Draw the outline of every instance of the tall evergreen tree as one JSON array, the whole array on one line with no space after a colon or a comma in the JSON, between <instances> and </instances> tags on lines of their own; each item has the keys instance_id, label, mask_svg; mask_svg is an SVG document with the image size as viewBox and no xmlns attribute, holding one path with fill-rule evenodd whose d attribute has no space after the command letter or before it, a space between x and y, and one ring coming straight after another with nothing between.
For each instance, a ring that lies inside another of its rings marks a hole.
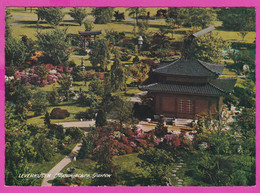
<instances>
[{"instance_id":1,"label":"tall evergreen tree","mask_svg":"<svg viewBox=\"0 0 260 193\"><path fill-rule=\"evenodd\" d=\"M69 38L67 38L66 30L55 29L55 30L43 33L39 33L35 36L38 38L37 43L39 47L43 52L44 50L44 55L47 61L52 64L56 65L61 64L65 62L69 59L70 53L72 52L71 48L71 44Z\"/></svg>"},{"instance_id":2,"label":"tall evergreen tree","mask_svg":"<svg viewBox=\"0 0 260 193\"><path fill-rule=\"evenodd\" d=\"M87 16L86 9L84 8L75 7L71 9L69 13L69 14L73 19L74 17L74 21L76 21L81 26L83 21L86 17Z\"/></svg>"},{"instance_id":3,"label":"tall evergreen tree","mask_svg":"<svg viewBox=\"0 0 260 193\"><path fill-rule=\"evenodd\" d=\"M130 7L132 8L128 8L125 10L129 12L129 16L133 16L135 18L134 31L134 35L136 35L136 27L138 24L138 17L141 15L145 14L146 12L144 8L138 7Z\"/></svg>"},{"instance_id":4,"label":"tall evergreen tree","mask_svg":"<svg viewBox=\"0 0 260 193\"><path fill-rule=\"evenodd\" d=\"M45 20L50 24L55 26L59 25L60 22L62 22L63 18L65 15L62 11L63 8L59 7L39 7L36 12L36 13L38 17L38 21L37 23L41 20Z\"/></svg>"},{"instance_id":5,"label":"tall evergreen tree","mask_svg":"<svg viewBox=\"0 0 260 193\"><path fill-rule=\"evenodd\" d=\"M11 28L9 24L9 20L10 20L12 16L10 12L10 10L6 9L5 12L5 37L6 39L11 36Z\"/></svg>"},{"instance_id":6,"label":"tall evergreen tree","mask_svg":"<svg viewBox=\"0 0 260 193\"><path fill-rule=\"evenodd\" d=\"M213 34L206 34L201 36L194 39L188 45L187 41L188 43L189 34L188 34L184 42L183 55L184 57L194 59L199 59L206 62L223 64L222 63L225 56L223 52L223 50L229 51L230 49L230 43L217 36Z\"/></svg>"},{"instance_id":7,"label":"tall evergreen tree","mask_svg":"<svg viewBox=\"0 0 260 193\"><path fill-rule=\"evenodd\" d=\"M101 68L101 69L105 71L107 70L107 68L109 61L108 61L110 58L110 53L108 45L108 42L104 39L98 39L100 40L96 40L91 47L91 50L89 59L94 68L97 68L99 64Z\"/></svg>"},{"instance_id":8,"label":"tall evergreen tree","mask_svg":"<svg viewBox=\"0 0 260 193\"><path fill-rule=\"evenodd\" d=\"M115 52L114 62L111 68L110 75L110 77L111 85L114 91L121 89L119 90L125 89L126 85L126 81L125 70L121 63L118 51Z\"/></svg>"},{"instance_id":9,"label":"tall evergreen tree","mask_svg":"<svg viewBox=\"0 0 260 193\"><path fill-rule=\"evenodd\" d=\"M96 7L92 9L92 14L95 18L95 23L98 24L103 24L110 23L112 19L113 15L113 9L115 8L109 7Z\"/></svg>"},{"instance_id":10,"label":"tall evergreen tree","mask_svg":"<svg viewBox=\"0 0 260 193\"><path fill-rule=\"evenodd\" d=\"M216 15L217 17L215 9L211 8L200 8L196 7L188 8L183 8L172 7L168 8L168 16L169 18L173 18L175 21L176 25L180 25L186 27L200 27L204 28L210 25L212 21L216 21Z\"/></svg>"},{"instance_id":11,"label":"tall evergreen tree","mask_svg":"<svg viewBox=\"0 0 260 193\"><path fill-rule=\"evenodd\" d=\"M107 125L106 115L103 109L101 107L97 113L96 122L95 123L96 127L101 127Z\"/></svg>"}]
</instances>

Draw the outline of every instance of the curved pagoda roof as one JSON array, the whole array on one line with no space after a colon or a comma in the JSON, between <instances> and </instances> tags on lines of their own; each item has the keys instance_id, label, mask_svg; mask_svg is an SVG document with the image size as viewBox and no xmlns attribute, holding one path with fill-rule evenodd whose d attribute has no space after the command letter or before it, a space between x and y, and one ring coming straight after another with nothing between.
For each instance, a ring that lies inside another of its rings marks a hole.
<instances>
[{"instance_id":1,"label":"curved pagoda roof","mask_svg":"<svg viewBox=\"0 0 260 193\"><path fill-rule=\"evenodd\" d=\"M192 84L188 83L170 82L157 82L145 84L139 87L140 90L151 92L160 92L169 93L184 94L201 95L222 96L227 94L231 92L236 82L236 79L226 79L218 78L220 79L211 80L210 82L203 84Z\"/></svg>"},{"instance_id":2,"label":"curved pagoda roof","mask_svg":"<svg viewBox=\"0 0 260 193\"><path fill-rule=\"evenodd\" d=\"M102 31L100 30L98 31L79 31L79 33L81 36L85 36L98 35L102 34Z\"/></svg>"},{"instance_id":3,"label":"curved pagoda roof","mask_svg":"<svg viewBox=\"0 0 260 193\"><path fill-rule=\"evenodd\" d=\"M155 73L169 75L173 75L186 76L207 77L211 76L215 77L217 75L221 74L224 68L224 65L212 64L198 60L188 59L182 58L178 58L180 59L176 59L171 62L161 63L157 68L152 71Z\"/></svg>"}]
</instances>

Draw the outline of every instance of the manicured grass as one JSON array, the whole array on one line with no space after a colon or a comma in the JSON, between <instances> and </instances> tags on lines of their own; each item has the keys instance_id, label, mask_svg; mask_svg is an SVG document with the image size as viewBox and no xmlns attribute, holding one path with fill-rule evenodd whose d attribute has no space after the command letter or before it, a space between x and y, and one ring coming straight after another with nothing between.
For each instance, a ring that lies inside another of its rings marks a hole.
<instances>
[{"instance_id":1,"label":"manicured grass","mask_svg":"<svg viewBox=\"0 0 260 193\"><path fill-rule=\"evenodd\" d=\"M143 172L142 168L136 166L136 163L139 163L141 160L137 157L138 153L133 153L135 154L130 154L119 156L115 156L114 159L114 164L120 166L120 171L118 175L120 176L122 183L121 185L131 186L135 185L136 186L140 185L137 180L139 175ZM76 161L74 161L69 164L60 172L65 173L66 173L68 168L73 167L77 169L75 173L80 174L89 174L91 175L95 173L95 168L96 162L92 161L88 159L80 159ZM87 186L91 184L91 179L89 178L83 178L83 186Z\"/></svg>"},{"instance_id":2,"label":"manicured grass","mask_svg":"<svg viewBox=\"0 0 260 193\"><path fill-rule=\"evenodd\" d=\"M256 33L254 32L248 32L248 34L246 36L244 42L242 39L238 34L240 32L234 31L229 31L219 30L215 30L214 29L213 34L216 34L223 38L225 40L232 42L236 42L249 43L253 43L255 41Z\"/></svg>"},{"instance_id":3,"label":"manicured grass","mask_svg":"<svg viewBox=\"0 0 260 193\"><path fill-rule=\"evenodd\" d=\"M13 17L12 22L25 22L20 25L13 25L12 28L13 32L13 36L18 38L22 35L26 35L31 38L35 40L36 38L35 36L37 29L36 25L37 15L35 14L36 8L33 8L32 14L29 7L26 12L23 7L11 7L8 8L13 16L34 17L36 19L30 18L21 18ZM95 24L93 30L102 30L103 34L99 37L104 37L105 30L113 30L126 33L126 36L132 36L134 21L123 21L121 22L114 22L107 24ZM212 34L217 34L225 40L230 41L252 43L255 39L255 32L249 32L246 36L244 42L239 35L237 31L225 31L221 29L216 29ZM68 7L63 9L63 11L65 14L64 21L58 26L62 29L68 29L68 33L76 34L80 31L84 31L84 25L81 26L73 21L68 21L68 19L72 19L68 13L71 8ZM167 25L165 22L149 22L150 28L147 30L153 32L159 31L159 27ZM175 41L179 41L183 40L184 34L177 33L180 31L186 30L190 29L181 27L174 30L174 35ZM39 28L39 32L45 32L53 29L53 27L46 23L41 23ZM121 12L125 12L125 17L129 17L125 7L118 7L114 9ZM152 8L146 8L146 10L150 12L151 16L156 14L156 11L161 8ZM91 13L92 8L87 6L86 11L87 13ZM93 19L93 15L88 15L87 18L89 19ZM215 21L211 24L220 23L222 22ZM171 33L167 35L171 38ZM163 18L158 20L164 20ZM31 20L33 22L27 22Z\"/></svg>"},{"instance_id":4,"label":"manicured grass","mask_svg":"<svg viewBox=\"0 0 260 193\"><path fill-rule=\"evenodd\" d=\"M53 106L48 107L47 111L50 113L54 108L59 108L67 110L70 114L70 116L64 119L51 119L51 123L66 122L74 121L78 121L75 117L75 116L78 112L85 111L89 107L81 107L74 103L70 102L65 102L61 103L59 105ZM34 116L34 112L30 111L28 113L29 118L30 117L27 121L27 123L31 124L42 125L44 124L44 114L40 116Z\"/></svg>"},{"instance_id":5,"label":"manicured grass","mask_svg":"<svg viewBox=\"0 0 260 193\"><path fill-rule=\"evenodd\" d=\"M115 156L114 159L114 164L120 166L121 169L118 175L121 179L121 185L128 186L140 186L141 184L141 179L142 181L141 175L144 171L141 167L137 167L136 163L137 164L141 162L141 159L138 158L138 153L133 153L135 154L129 154L121 156Z\"/></svg>"},{"instance_id":6,"label":"manicured grass","mask_svg":"<svg viewBox=\"0 0 260 193\"><path fill-rule=\"evenodd\" d=\"M41 163L28 163L28 165L31 169L31 172L35 174L47 173L48 172L58 163L63 159L66 155L65 155L61 153L56 153L51 159L50 161L44 161ZM75 142L73 143L72 143L66 148L68 152L72 151L72 150L75 146L77 143ZM37 179L35 183L36 186L41 186L42 179Z\"/></svg>"}]
</instances>

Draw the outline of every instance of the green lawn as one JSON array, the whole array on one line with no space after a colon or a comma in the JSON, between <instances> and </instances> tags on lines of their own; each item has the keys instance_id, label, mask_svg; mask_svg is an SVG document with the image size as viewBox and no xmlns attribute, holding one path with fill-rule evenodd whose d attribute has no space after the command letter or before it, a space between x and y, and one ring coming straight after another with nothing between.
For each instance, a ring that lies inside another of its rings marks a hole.
<instances>
[{"instance_id":1,"label":"green lawn","mask_svg":"<svg viewBox=\"0 0 260 193\"><path fill-rule=\"evenodd\" d=\"M138 182L137 180L139 175L143 172L142 168L136 166L136 163L140 162L141 160L137 157L138 153L133 153L135 154L130 154L119 156L115 156L114 159L114 164L120 166L121 171L120 171L118 175L119 175L122 181L122 185L126 185L129 186L133 185L138 186ZM88 159L80 159L76 161L74 161L69 164L60 172L65 173L66 173L68 168L73 167L77 169L75 173L80 174L89 174L91 175L95 173L95 168L96 162L92 161ZM90 184L92 179L88 178L83 178L83 186L91 185Z\"/></svg>"},{"instance_id":2,"label":"green lawn","mask_svg":"<svg viewBox=\"0 0 260 193\"><path fill-rule=\"evenodd\" d=\"M254 32L248 32L248 34L246 36L244 42L240 36L239 36L237 31L228 31L220 30L216 30L212 33L215 34L216 34L223 38L225 40L232 42L236 42L249 43L253 43L255 41L256 33Z\"/></svg>"},{"instance_id":3,"label":"green lawn","mask_svg":"<svg viewBox=\"0 0 260 193\"><path fill-rule=\"evenodd\" d=\"M65 103L65 102L58 105L54 106L52 106L48 107L47 111L50 113L54 108L59 108L67 110L70 114L70 116L64 119L51 119L51 123L66 122L74 121L78 121L75 117L75 116L78 112L85 111L89 107L81 107L76 104L72 103ZM29 119L28 117L27 123L31 124L42 125L44 124L44 114L40 116L34 116L34 112L30 111L28 113Z\"/></svg>"},{"instance_id":4,"label":"green lawn","mask_svg":"<svg viewBox=\"0 0 260 193\"><path fill-rule=\"evenodd\" d=\"M11 22L21 22L24 24L18 25L13 25L12 28L13 32L13 36L17 37L17 38L24 34L31 38L35 40L36 39L35 35L37 30L36 23L37 19L37 14L35 14L36 8L33 8L33 10L31 13L29 7L26 12L23 7L10 7L6 9L9 9L14 17L13 16ZM103 32L101 39L104 35L105 30L113 30L121 32L125 32L127 36L132 36L133 28L134 21L123 21L121 22L114 22L107 24L95 24L93 30L102 30ZM255 41L255 32L249 32L246 36L244 42L236 31L225 31L221 29L216 29L213 33L217 34L225 40L238 42L242 42L251 43ZM80 31L84 31L84 25L80 26L76 23L72 21L68 21L67 19L72 19L68 13L71 8L68 7L63 9L63 11L65 14L64 21L60 23L60 28L64 29L68 29L68 33L76 34ZM159 27L167 25L166 23L160 22L149 22L150 27L148 31L154 32L159 30ZM174 35L175 41L179 41L183 39L184 35L177 32L182 31L188 30L191 28L185 28L181 27L174 30ZM45 23L41 23L39 28L39 32L45 32L53 29L53 27ZM145 10L149 11L151 16L155 15L157 10L162 8L149 7ZM125 12L125 17L129 17L125 7L118 7L114 9L121 12ZM90 14L92 9L91 7L86 7L86 12ZM36 19L30 18L19 18L16 16L29 17L33 17ZM93 19L93 15L88 15L87 18L89 19ZM213 25L216 23L222 23L219 21L215 21L211 24ZM169 33L168 36L172 36ZM158 20L163 20L162 18Z\"/></svg>"}]
</instances>

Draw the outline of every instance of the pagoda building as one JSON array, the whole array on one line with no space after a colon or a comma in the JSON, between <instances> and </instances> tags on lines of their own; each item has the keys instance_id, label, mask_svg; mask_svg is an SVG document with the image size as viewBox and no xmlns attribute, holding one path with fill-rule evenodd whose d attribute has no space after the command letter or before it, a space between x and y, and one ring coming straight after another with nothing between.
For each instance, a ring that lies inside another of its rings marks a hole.
<instances>
[{"instance_id":1,"label":"pagoda building","mask_svg":"<svg viewBox=\"0 0 260 193\"><path fill-rule=\"evenodd\" d=\"M232 91L237 79L224 79L219 77L225 67L222 65L212 64L198 60L182 58L179 58L172 61L166 62L162 62L157 68L152 71L152 75L139 87L140 90L149 92L154 98L154 104L153 109L156 115L164 115L165 117L176 118L192 119L199 114L215 114L222 108L224 97Z\"/></svg>"}]
</instances>

